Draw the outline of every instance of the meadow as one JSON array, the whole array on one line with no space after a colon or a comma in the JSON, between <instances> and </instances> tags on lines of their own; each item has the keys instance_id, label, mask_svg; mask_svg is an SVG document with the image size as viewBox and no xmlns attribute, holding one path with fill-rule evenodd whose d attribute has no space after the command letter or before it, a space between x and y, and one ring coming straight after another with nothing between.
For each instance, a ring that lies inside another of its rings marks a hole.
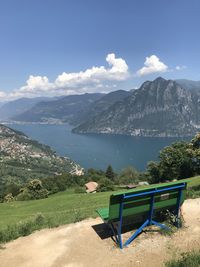
<instances>
[{"instance_id":1,"label":"meadow","mask_svg":"<svg viewBox=\"0 0 200 267\"><path fill-rule=\"evenodd\" d=\"M97 217L95 210L102 207L107 207L109 200L109 196L114 192L103 192L94 194L74 193L74 189L71 189L52 195L45 199L24 201L16 201L8 203L0 203L0 242L5 242L12 239L29 234L35 230L43 228L54 227L64 224L73 223L89 217ZM188 187L188 198L200 197L200 176L189 178Z\"/></svg>"}]
</instances>

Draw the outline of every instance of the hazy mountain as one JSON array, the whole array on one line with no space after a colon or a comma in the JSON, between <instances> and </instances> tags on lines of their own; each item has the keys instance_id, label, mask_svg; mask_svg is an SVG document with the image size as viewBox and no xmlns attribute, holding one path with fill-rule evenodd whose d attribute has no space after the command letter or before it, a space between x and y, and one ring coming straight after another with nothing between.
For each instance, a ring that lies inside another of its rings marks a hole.
<instances>
[{"instance_id":1,"label":"hazy mountain","mask_svg":"<svg viewBox=\"0 0 200 267\"><path fill-rule=\"evenodd\" d=\"M12 101L6 103L1 105L0 108L0 120L9 120L11 117L16 116L26 111L32 107L36 104L42 101L50 101L48 100L53 99L55 98L43 97L37 97L35 98L22 98Z\"/></svg>"},{"instance_id":2,"label":"hazy mountain","mask_svg":"<svg viewBox=\"0 0 200 267\"><path fill-rule=\"evenodd\" d=\"M184 88L189 90L199 92L200 94L200 81L195 81L184 79L179 79L175 81L182 86Z\"/></svg>"},{"instance_id":3,"label":"hazy mountain","mask_svg":"<svg viewBox=\"0 0 200 267\"><path fill-rule=\"evenodd\" d=\"M103 96L103 94L97 93L92 94L72 95L64 97L57 100L51 101L40 102L35 105L27 111L23 113L13 117L12 119L17 121L34 122L67 122L72 123L74 118L80 115L87 113L91 104Z\"/></svg>"},{"instance_id":4,"label":"hazy mountain","mask_svg":"<svg viewBox=\"0 0 200 267\"><path fill-rule=\"evenodd\" d=\"M187 136L192 135L200 129L200 99L198 95L195 91L185 89L175 81L164 79L160 77L151 82L149 81L145 82L140 88L132 92L132 94L124 99L120 102L115 103L110 107L93 118L82 124L73 130L74 132L83 133L101 133L124 134L138 136Z\"/></svg>"}]
</instances>

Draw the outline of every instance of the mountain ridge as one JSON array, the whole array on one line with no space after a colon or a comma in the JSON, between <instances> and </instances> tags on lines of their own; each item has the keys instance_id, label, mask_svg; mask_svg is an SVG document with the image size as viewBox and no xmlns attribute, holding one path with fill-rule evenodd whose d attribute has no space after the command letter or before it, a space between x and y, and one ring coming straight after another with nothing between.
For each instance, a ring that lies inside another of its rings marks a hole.
<instances>
[{"instance_id":1,"label":"mountain ridge","mask_svg":"<svg viewBox=\"0 0 200 267\"><path fill-rule=\"evenodd\" d=\"M73 132L78 133L96 133L119 134L123 134L137 136L190 136L197 132L200 128L200 115L199 117L200 109L200 100L197 94L194 92L186 90L173 80L166 80L161 77L159 77L153 81L147 81L142 84L140 88L132 92L131 96L128 97L120 102L114 104L107 110L94 118L91 122L86 122L73 129Z\"/></svg>"}]
</instances>

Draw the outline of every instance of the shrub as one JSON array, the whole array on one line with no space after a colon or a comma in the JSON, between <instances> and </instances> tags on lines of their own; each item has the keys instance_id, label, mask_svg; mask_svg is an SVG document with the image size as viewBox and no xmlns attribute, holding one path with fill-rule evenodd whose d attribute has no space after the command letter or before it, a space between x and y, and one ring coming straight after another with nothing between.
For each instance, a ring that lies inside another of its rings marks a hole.
<instances>
[{"instance_id":1,"label":"shrub","mask_svg":"<svg viewBox=\"0 0 200 267\"><path fill-rule=\"evenodd\" d=\"M124 168L121 172L119 176L118 183L120 184L124 184L137 183L139 179L139 173L134 167L130 166L131 167Z\"/></svg>"},{"instance_id":2,"label":"shrub","mask_svg":"<svg viewBox=\"0 0 200 267\"><path fill-rule=\"evenodd\" d=\"M45 226L52 226L52 223L49 219L45 218L46 217L42 214L40 213L36 215L36 217L29 220L24 221L14 225L9 225L4 229L0 230L0 243L8 242L9 241L17 238L21 236L26 236L30 234L34 231L42 228ZM54 227L55 225L55 224L53 225Z\"/></svg>"},{"instance_id":3,"label":"shrub","mask_svg":"<svg viewBox=\"0 0 200 267\"><path fill-rule=\"evenodd\" d=\"M32 198L31 194L30 194L26 188L22 188L24 189L21 189L19 194L17 195L16 200L21 201L25 201L33 199Z\"/></svg>"},{"instance_id":4,"label":"shrub","mask_svg":"<svg viewBox=\"0 0 200 267\"><path fill-rule=\"evenodd\" d=\"M19 223L18 227L17 228L19 236L26 236L32 233L34 224L32 221L25 221L27 222L23 222Z\"/></svg>"},{"instance_id":5,"label":"shrub","mask_svg":"<svg viewBox=\"0 0 200 267\"><path fill-rule=\"evenodd\" d=\"M74 193L85 193L86 192L85 188L81 187L77 187L74 189Z\"/></svg>"},{"instance_id":6,"label":"shrub","mask_svg":"<svg viewBox=\"0 0 200 267\"><path fill-rule=\"evenodd\" d=\"M74 210L73 214L74 216L74 221L73 219L74 223L75 223L80 221L84 219L86 217L82 215L80 211L81 210Z\"/></svg>"},{"instance_id":7,"label":"shrub","mask_svg":"<svg viewBox=\"0 0 200 267\"><path fill-rule=\"evenodd\" d=\"M114 191L114 187L113 182L106 178L103 179L102 178L99 182L99 185L97 189L98 193L99 192Z\"/></svg>"},{"instance_id":8,"label":"shrub","mask_svg":"<svg viewBox=\"0 0 200 267\"><path fill-rule=\"evenodd\" d=\"M26 187L21 189L19 195L17 196L17 200L23 200L40 199L47 198L49 193L47 189L43 188L42 183L39 179L34 179L29 182Z\"/></svg>"},{"instance_id":9,"label":"shrub","mask_svg":"<svg viewBox=\"0 0 200 267\"><path fill-rule=\"evenodd\" d=\"M45 217L42 213L38 213L35 218L35 224L38 225L43 225L46 221Z\"/></svg>"},{"instance_id":10,"label":"shrub","mask_svg":"<svg viewBox=\"0 0 200 267\"><path fill-rule=\"evenodd\" d=\"M200 266L200 251L196 252L192 251L194 252L189 252L181 254L181 258L177 260L172 260L166 263L165 266L168 267L196 267Z\"/></svg>"},{"instance_id":11,"label":"shrub","mask_svg":"<svg viewBox=\"0 0 200 267\"><path fill-rule=\"evenodd\" d=\"M13 197L12 193L7 194L4 198L4 202L10 202L14 201L14 197Z\"/></svg>"}]
</instances>

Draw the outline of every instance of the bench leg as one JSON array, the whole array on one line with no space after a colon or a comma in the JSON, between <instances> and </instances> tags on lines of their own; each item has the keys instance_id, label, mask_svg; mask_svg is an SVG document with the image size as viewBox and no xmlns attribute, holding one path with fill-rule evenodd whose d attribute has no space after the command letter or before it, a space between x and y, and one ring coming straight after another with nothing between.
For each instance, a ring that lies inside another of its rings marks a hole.
<instances>
[{"instance_id":1,"label":"bench leg","mask_svg":"<svg viewBox=\"0 0 200 267\"><path fill-rule=\"evenodd\" d=\"M126 246L132 242L142 231L148 224L149 226L149 219L147 219L141 226L141 227L137 229L133 235L125 242L124 246Z\"/></svg>"},{"instance_id":2,"label":"bench leg","mask_svg":"<svg viewBox=\"0 0 200 267\"><path fill-rule=\"evenodd\" d=\"M178 195L176 207L176 212L175 213L176 217L176 221L175 224L178 229L180 226L180 209L181 203L182 193L182 189L180 189Z\"/></svg>"},{"instance_id":3,"label":"bench leg","mask_svg":"<svg viewBox=\"0 0 200 267\"><path fill-rule=\"evenodd\" d=\"M153 220L152 219L152 224L158 226L163 229L170 230L172 230L164 224L162 224Z\"/></svg>"},{"instance_id":4,"label":"bench leg","mask_svg":"<svg viewBox=\"0 0 200 267\"><path fill-rule=\"evenodd\" d=\"M112 231L113 235L115 238L116 245L117 244L119 244L118 234L117 236L115 229L115 228L113 224L114 223L110 223L109 225Z\"/></svg>"}]
</instances>

